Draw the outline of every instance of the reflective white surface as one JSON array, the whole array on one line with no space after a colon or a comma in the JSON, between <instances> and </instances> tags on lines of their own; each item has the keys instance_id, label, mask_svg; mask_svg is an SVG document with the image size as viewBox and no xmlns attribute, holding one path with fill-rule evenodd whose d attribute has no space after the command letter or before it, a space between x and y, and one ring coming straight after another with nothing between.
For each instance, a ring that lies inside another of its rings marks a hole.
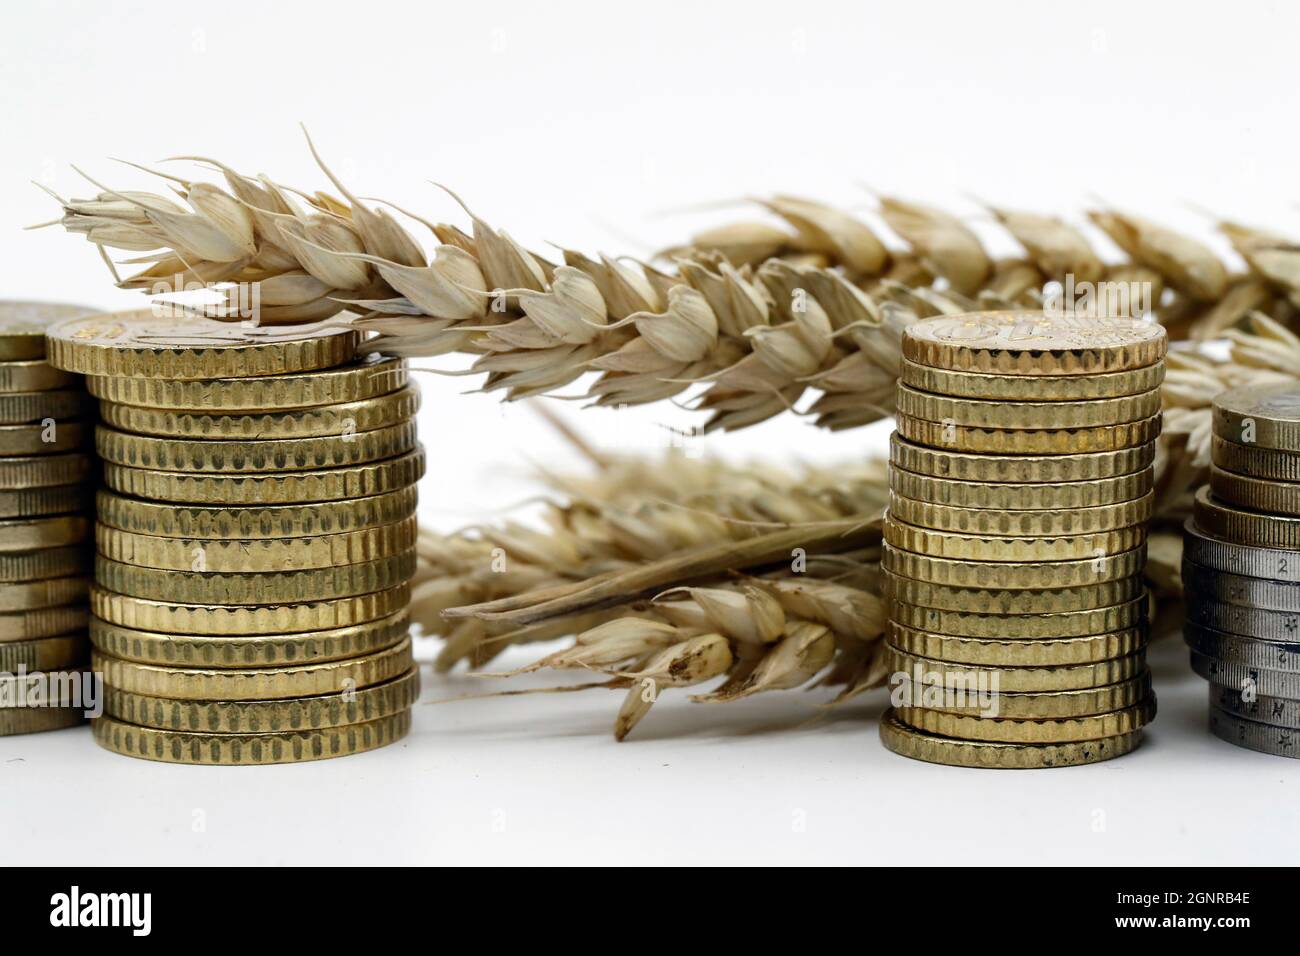
<instances>
[{"instance_id":1,"label":"reflective white surface","mask_svg":"<svg viewBox=\"0 0 1300 956\"><path fill-rule=\"evenodd\" d=\"M691 705L682 694L667 694L628 741L617 745L609 733L619 696L607 691L418 705L413 732L404 742L378 752L312 764L257 768L181 767L134 760L101 751L85 729L0 740L0 833L7 863L103 864L594 863L642 865L681 863L849 863L1238 864L1293 863L1300 849L1299 762L1244 751L1211 737L1205 729L1205 685L1186 669L1181 643L1171 637L1151 653L1161 713L1138 752L1094 766L1026 772L966 770L914 762L884 751L876 735L877 698L814 725L816 693L786 692L727 706ZM481 681L427 679L425 700L479 692Z\"/></svg>"}]
</instances>

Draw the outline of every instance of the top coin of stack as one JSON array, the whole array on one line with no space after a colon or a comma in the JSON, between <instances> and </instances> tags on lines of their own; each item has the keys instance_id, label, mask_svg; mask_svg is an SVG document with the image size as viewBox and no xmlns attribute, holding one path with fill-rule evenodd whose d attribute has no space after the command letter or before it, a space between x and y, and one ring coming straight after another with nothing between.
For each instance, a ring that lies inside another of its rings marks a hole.
<instances>
[{"instance_id":1,"label":"top coin of stack","mask_svg":"<svg viewBox=\"0 0 1300 956\"><path fill-rule=\"evenodd\" d=\"M144 311L63 322L49 333L51 362L86 375L105 422L95 433L106 485L97 500L96 569L90 628L94 666L106 682L105 716L95 721L95 738L110 750L153 759L191 763L268 763L356 753L395 741L406 732L418 686L408 635L409 580L414 570L416 483L424 468L413 422L419 399L401 360L379 357L355 360L358 333L340 328L260 328L193 317L155 317Z\"/></svg>"},{"instance_id":2,"label":"top coin of stack","mask_svg":"<svg viewBox=\"0 0 1300 956\"><path fill-rule=\"evenodd\" d=\"M1015 768L1089 763L1134 749L1155 707L1146 665L1145 524L1151 514L1154 444L1160 429L1160 394L1167 337L1160 326L1143 321L1027 312L999 312L927 319L906 328L896 430L891 439L890 497L882 562L889 600L894 709L882 721L882 738L888 748L919 759L969 766Z\"/></svg>"},{"instance_id":3,"label":"top coin of stack","mask_svg":"<svg viewBox=\"0 0 1300 956\"><path fill-rule=\"evenodd\" d=\"M1300 383L1290 382L1245 386L1227 391L1214 399L1211 482L1196 494L1192 516L1186 524L1183 570L1187 611L1185 635L1193 669L1210 683L1210 728L1217 736L1240 746L1277 755L1300 757L1300 656L1295 639L1300 630Z\"/></svg>"},{"instance_id":4,"label":"top coin of stack","mask_svg":"<svg viewBox=\"0 0 1300 956\"><path fill-rule=\"evenodd\" d=\"M79 723L92 701L75 699L90 649L86 636L89 521L85 515L90 458L83 449L89 438L88 403L80 377L55 368L45 362L45 330L51 323L91 312L86 307L48 303L0 301L0 583L0 735L55 729Z\"/></svg>"}]
</instances>

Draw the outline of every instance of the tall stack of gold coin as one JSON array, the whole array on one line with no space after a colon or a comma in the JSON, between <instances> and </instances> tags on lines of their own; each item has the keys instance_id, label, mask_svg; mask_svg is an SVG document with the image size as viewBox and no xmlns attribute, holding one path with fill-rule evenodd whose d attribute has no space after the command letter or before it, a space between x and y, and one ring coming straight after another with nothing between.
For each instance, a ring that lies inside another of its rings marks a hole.
<instances>
[{"instance_id":1,"label":"tall stack of gold coin","mask_svg":"<svg viewBox=\"0 0 1300 956\"><path fill-rule=\"evenodd\" d=\"M1216 736L1242 747L1274 755L1300 757L1300 521L1300 384L1289 382L1240 386L1215 397L1213 408L1212 466L1210 486L1198 490L1191 517L1186 524L1182 567L1187 611L1184 637L1190 648L1191 667L1210 683L1209 727Z\"/></svg>"},{"instance_id":2,"label":"tall stack of gold coin","mask_svg":"<svg viewBox=\"0 0 1300 956\"><path fill-rule=\"evenodd\" d=\"M354 359L358 334L342 329L267 329L198 318L155 318L145 311L63 322L50 331L50 360L60 368L84 373L105 422L95 433L106 486L97 499L95 583L91 595L92 666L105 682L105 716L93 722L96 740L111 751L164 761L215 764L258 764L315 759L373 750L405 735L418 686L408 633L409 580L414 570L416 483L424 468L413 422L419 398L400 359Z\"/></svg>"},{"instance_id":3,"label":"tall stack of gold coin","mask_svg":"<svg viewBox=\"0 0 1300 956\"><path fill-rule=\"evenodd\" d=\"M1156 709L1146 665L1145 525L1152 508L1154 442L1160 430L1160 394L1167 337L1160 326L1144 321L1024 312L996 312L924 320L909 327L904 335L897 429L891 440L890 497L882 562L890 603L889 627L895 706L882 721L882 740L894 752L933 762L975 767L1030 768L1095 762L1133 750Z\"/></svg>"},{"instance_id":4,"label":"tall stack of gold coin","mask_svg":"<svg viewBox=\"0 0 1300 956\"><path fill-rule=\"evenodd\" d=\"M88 659L86 595L90 565L87 479L92 458L85 452L92 426L84 419L90 409L80 377L55 369L45 361L45 329L50 323L90 312L85 307L47 303L0 301L0 583L0 736L56 729L83 721L80 674Z\"/></svg>"}]
</instances>

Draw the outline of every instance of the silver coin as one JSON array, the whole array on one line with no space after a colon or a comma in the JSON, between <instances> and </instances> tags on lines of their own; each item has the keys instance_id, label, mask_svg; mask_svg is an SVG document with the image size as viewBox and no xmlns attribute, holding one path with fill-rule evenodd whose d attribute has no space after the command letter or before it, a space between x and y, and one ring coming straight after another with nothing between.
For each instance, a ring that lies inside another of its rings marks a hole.
<instances>
[{"instance_id":1,"label":"silver coin","mask_svg":"<svg viewBox=\"0 0 1300 956\"><path fill-rule=\"evenodd\" d=\"M1192 518L1188 518L1184 527L1184 555L1186 559L1206 568L1257 578L1296 583L1300 583L1300 551L1255 547L1232 543L1207 535L1196 527Z\"/></svg>"},{"instance_id":2,"label":"silver coin","mask_svg":"<svg viewBox=\"0 0 1300 956\"><path fill-rule=\"evenodd\" d=\"M1236 635L1188 624L1184 629L1184 641L1193 649L1223 663L1234 663L1277 671L1300 674L1300 643L1268 641L1247 636Z\"/></svg>"},{"instance_id":3,"label":"silver coin","mask_svg":"<svg viewBox=\"0 0 1300 956\"><path fill-rule=\"evenodd\" d=\"M1230 634L1270 641L1288 642L1300 640L1300 612L1275 611L1231 604L1202 597L1190 592L1186 597L1186 620L1190 624Z\"/></svg>"},{"instance_id":4,"label":"silver coin","mask_svg":"<svg viewBox=\"0 0 1300 956\"><path fill-rule=\"evenodd\" d=\"M1185 593L1195 593L1202 599L1209 599L1236 605L1286 612L1300 612L1300 584L1296 583L1255 578L1207 568L1185 559L1181 565Z\"/></svg>"},{"instance_id":5,"label":"silver coin","mask_svg":"<svg viewBox=\"0 0 1300 956\"><path fill-rule=\"evenodd\" d=\"M1243 692L1237 689L1211 684L1209 688L1209 702L1212 708L1217 708L1233 716L1276 726L1300 730L1300 701Z\"/></svg>"},{"instance_id":6,"label":"silver coin","mask_svg":"<svg viewBox=\"0 0 1300 956\"><path fill-rule=\"evenodd\" d=\"M1207 655L1193 648L1189 650L1191 666L1194 672L1213 684L1239 690L1248 695L1258 695L1300 700L1300 674L1226 661Z\"/></svg>"},{"instance_id":7,"label":"silver coin","mask_svg":"<svg viewBox=\"0 0 1300 956\"><path fill-rule=\"evenodd\" d=\"M1292 728L1279 727L1240 718L1212 706L1209 713L1209 730L1221 739L1241 747L1273 755L1289 757L1300 757L1300 731Z\"/></svg>"}]
</instances>

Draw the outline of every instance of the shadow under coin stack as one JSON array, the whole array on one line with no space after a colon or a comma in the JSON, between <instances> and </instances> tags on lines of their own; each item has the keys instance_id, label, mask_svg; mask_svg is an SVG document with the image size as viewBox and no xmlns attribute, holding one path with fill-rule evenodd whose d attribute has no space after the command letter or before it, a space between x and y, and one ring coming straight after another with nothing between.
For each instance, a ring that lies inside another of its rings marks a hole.
<instances>
[{"instance_id":1,"label":"shadow under coin stack","mask_svg":"<svg viewBox=\"0 0 1300 956\"><path fill-rule=\"evenodd\" d=\"M890 502L885 520L882 564L890 607L889 631L894 708L882 718L881 737L887 748L906 756L938 763L988 768L1034 768L1096 762L1133 750L1156 710L1145 659L1147 605L1142 578L1152 500L1154 442L1160 430L1160 393L1167 336L1159 325L1135 320L1000 311L922 320L905 330L896 433L891 437Z\"/></svg>"},{"instance_id":2,"label":"shadow under coin stack","mask_svg":"<svg viewBox=\"0 0 1300 956\"><path fill-rule=\"evenodd\" d=\"M84 721L83 706L94 702L82 699L81 673L88 661L86 596L90 563L87 477L90 473L88 403L81 378L54 368L45 362L45 330L53 322L89 313L85 307L45 303L0 301L0 736L64 728Z\"/></svg>"},{"instance_id":3,"label":"shadow under coin stack","mask_svg":"<svg viewBox=\"0 0 1300 956\"><path fill-rule=\"evenodd\" d=\"M418 396L400 359L354 359L358 334L337 328L251 328L199 318L153 318L145 311L63 322L49 332L51 362L85 374L105 421L96 434L106 484L97 501L95 584L91 594L92 665L106 683L105 716L94 721L95 739L108 750L182 764L260 764L316 759L360 752L389 744L405 735L419 687L408 632L409 580L414 570L416 484L425 463L414 433Z\"/></svg>"},{"instance_id":4,"label":"shadow under coin stack","mask_svg":"<svg viewBox=\"0 0 1300 956\"><path fill-rule=\"evenodd\" d=\"M1214 399L1211 484L1197 492L1192 516L1186 524L1183 569L1187 618L1184 632L1194 670L1209 682L1209 727L1216 736L1239 746L1275 755L1300 757L1300 383L1238 387Z\"/></svg>"}]
</instances>

